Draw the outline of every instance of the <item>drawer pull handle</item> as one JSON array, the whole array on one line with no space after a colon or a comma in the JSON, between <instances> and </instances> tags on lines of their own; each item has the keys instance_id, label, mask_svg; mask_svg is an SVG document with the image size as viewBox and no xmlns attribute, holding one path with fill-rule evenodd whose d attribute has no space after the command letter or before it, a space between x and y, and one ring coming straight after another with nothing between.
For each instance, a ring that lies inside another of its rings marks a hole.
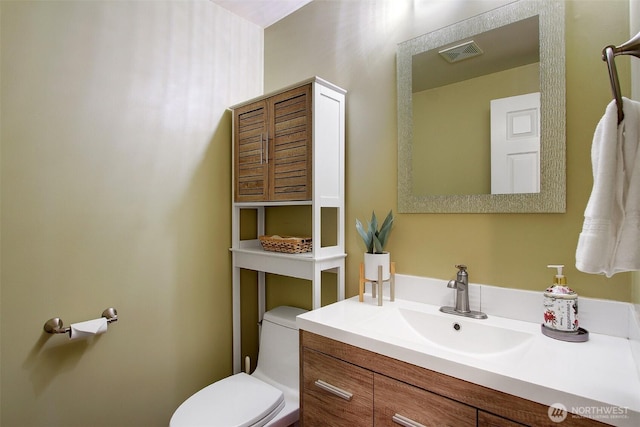
<instances>
[{"instance_id":1,"label":"drawer pull handle","mask_svg":"<svg viewBox=\"0 0 640 427\"><path fill-rule=\"evenodd\" d=\"M345 400L350 401L354 395L352 393L348 392L321 380L316 380L315 383L316 386Z\"/></svg>"},{"instance_id":2,"label":"drawer pull handle","mask_svg":"<svg viewBox=\"0 0 640 427\"><path fill-rule=\"evenodd\" d=\"M392 418L392 421L404 427L426 427L426 426L401 415L396 413Z\"/></svg>"}]
</instances>

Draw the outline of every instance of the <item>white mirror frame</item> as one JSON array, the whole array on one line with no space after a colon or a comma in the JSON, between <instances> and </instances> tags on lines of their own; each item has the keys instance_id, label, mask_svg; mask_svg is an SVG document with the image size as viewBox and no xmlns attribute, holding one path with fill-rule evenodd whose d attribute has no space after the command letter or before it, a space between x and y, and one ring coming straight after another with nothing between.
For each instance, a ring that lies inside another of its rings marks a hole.
<instances>
[{"instance_id":1,"label":"white mirror frame","mask_svg":"<svg viewBox=\"0 0 640 427\"><path fill-rule=\"evenodd\" d=\"M566 184L565 59L564 24L564 1L520 0L449 26L417 37L399 44L397 54L398 134L398 212L403 213L566 213ZM413 194L412 151L412 56L417 54L509 24L539 14L540 36L541 145L541 193L519 194L438 195L417 196Z\"/></svg>"}]
</instances>

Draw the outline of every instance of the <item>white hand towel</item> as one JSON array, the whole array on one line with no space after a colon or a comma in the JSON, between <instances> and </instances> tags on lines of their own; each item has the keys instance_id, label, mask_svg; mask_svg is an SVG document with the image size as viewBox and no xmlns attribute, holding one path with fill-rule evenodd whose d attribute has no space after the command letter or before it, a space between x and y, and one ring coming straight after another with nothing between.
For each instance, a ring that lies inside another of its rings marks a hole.
<instances>
[{"instance_id":1,"label":"white hand towel","mask_svg":"<svg viewBox=\"0 0 640 427\"><path fill-rule=\"evenodd\" d=\"M594 180L593 189L584 214L585 218L582 231L580 235L576 252L576 268L586 273L605 274L608 278L619 272L640 270L640 157L638 147L640 143L640 103L623 97L624 120L618 126L617 121L617 107L614 100L609 104L595 131L592 147L592 161Z\"/></svg>"}]
</instances>

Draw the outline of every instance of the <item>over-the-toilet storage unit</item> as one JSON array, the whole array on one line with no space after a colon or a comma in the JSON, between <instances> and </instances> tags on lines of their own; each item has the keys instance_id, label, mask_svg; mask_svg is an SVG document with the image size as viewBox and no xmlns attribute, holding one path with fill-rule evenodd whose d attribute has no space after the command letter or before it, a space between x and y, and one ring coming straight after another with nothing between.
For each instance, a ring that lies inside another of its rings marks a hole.
<instances>
[{"instance_id":1,"label":"over-the-toilet storage unit","mask_svg":"<svg viewBox=\"0 0 640 427\"><path fill-rule=\"evenodd\" d=\"M328 270L337 273L337 299L344 299L345 288L344 209L345 97L346 91L318 77L314 77L281 90L233 106L233 211L232 215L233 311L233 372L240 372L241 360L240 269L246 269L258 271L258 312L260 321L265 311L265 272L310 280L312 285L312 308L319 308L321 296L321 272ZM255 210L257 235L265 235L265 207L311 205L312 252L297 254L276 253L263 250L257 238L241 240L240 220L242 209ZM331 223L337 234L322 242L322 213L332 219Z\"/></svg>"}]
</instances>

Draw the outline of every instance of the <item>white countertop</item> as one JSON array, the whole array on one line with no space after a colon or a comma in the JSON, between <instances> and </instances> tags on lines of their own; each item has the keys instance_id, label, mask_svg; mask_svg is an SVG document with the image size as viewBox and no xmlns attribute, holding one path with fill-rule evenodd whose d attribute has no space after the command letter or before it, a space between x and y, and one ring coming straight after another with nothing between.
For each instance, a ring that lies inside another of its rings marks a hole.
<instances>
[{"instance_id":1,"label":"white countertop","mask_svg":"<svg viewBox=\"0 0 640 427\"><path fill-rule=\"evenodd\" d=\"M365 302L360 303L356 297L308 312L298 317L297 324L301 329L409 363L546 405L562 404L571 412L617 426L640 426L640 380L628 338L589 332L589 341L581 343L564 342L544 336L540 331L541 324L495 316L488 312L489 319L475 320L439 313L439 306L399 299L394 302L385 299L381 308L372 297L365 296ZM401 308L452 317L452 323L458 319L532 333L534 337L525 344L505 352L478 355L450 350L446 348L410 339L404 327L397 328L371 327L375 319Z\"/></svg>"}]
</instances>

